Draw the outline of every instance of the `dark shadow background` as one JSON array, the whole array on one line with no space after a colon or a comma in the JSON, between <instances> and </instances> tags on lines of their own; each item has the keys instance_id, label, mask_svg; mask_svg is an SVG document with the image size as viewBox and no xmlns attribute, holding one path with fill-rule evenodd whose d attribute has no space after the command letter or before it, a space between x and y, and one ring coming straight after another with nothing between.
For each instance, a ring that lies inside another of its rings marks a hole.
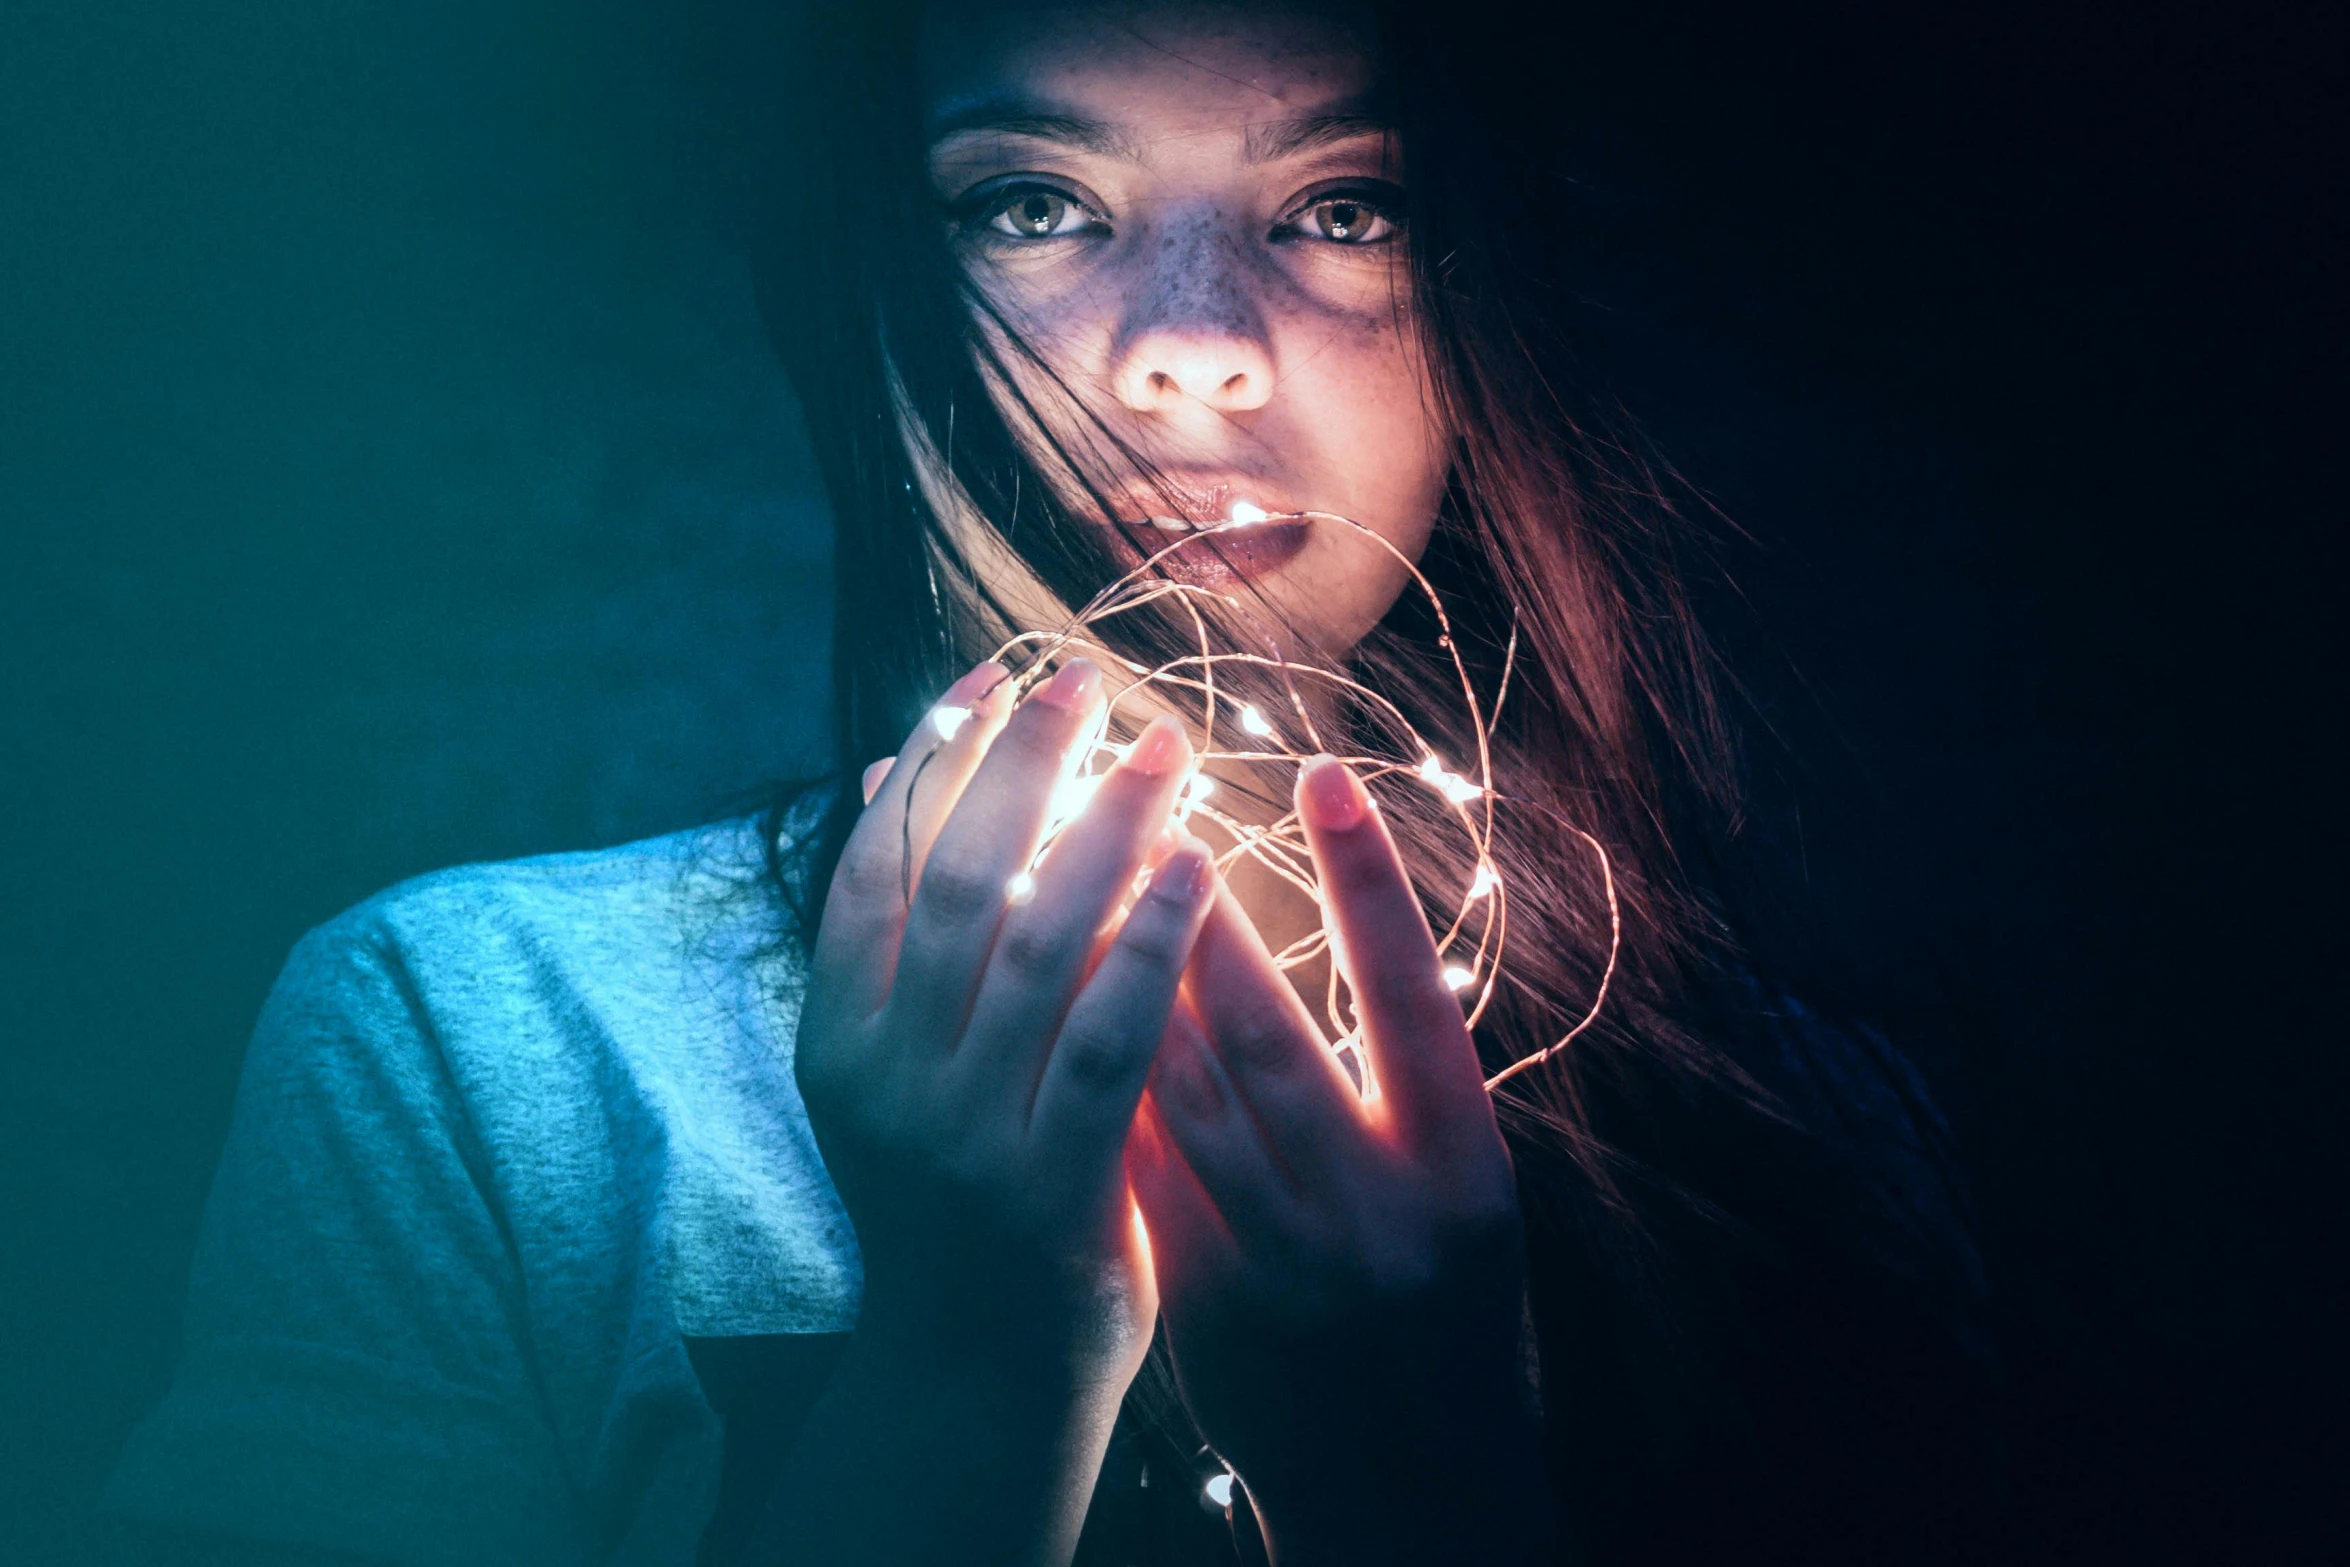
<instances>
[{"instance_id":1,"label":"dark shadow background","mask_svg":"<svg viewBox=\"0 0 2350 1567\"><path fill-rule=\"evenodd\" d=\"M2341 1316L2335 808L2337 495L2343 27L2315 6L1973 4L1548 16L1525 40L1561 157L1595 216L1582 269L1590 366L1757 543L1733 548L1735 641L1793 755L1766 752L1758 782L1802 875L1796 935L1822 983L1886 1020L1937 1072L1970 1148L2017 1364L2019 1495L2052 1560L2340 1560L2344 1398L2331 1350ZM772 29L744 0L150 4L17 0L0 11L0 615L6 902L0 934L6 1181L0 1556L75 1560L111 1451L169 1374L181 1282L248 1026L278 962L301 930L394 879L455 862L609 843L713 817L821 756L827 516L750 302L744 248L756 196L790 175L768 135L757 64Z\"/></svg>"}]
</instances>

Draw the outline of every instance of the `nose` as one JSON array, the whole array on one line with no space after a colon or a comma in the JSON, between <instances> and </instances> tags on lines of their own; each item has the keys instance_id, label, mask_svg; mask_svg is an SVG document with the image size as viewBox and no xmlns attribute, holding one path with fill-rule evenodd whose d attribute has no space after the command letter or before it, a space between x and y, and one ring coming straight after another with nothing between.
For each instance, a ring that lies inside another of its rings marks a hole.
<instances>
[{"instance_id":1,"label":"nose","mask_svg":"<svg viewBox=\"0 0 2350 1567\"><path fill-rule=\"evenodd\" d=\"M1167 414L1195 404L1227 415L1262 408L1273 394L1273 354L1242 249L1210 214L1163 230L1152 248L1119 330L1113 358L1113 376L1120 401L1137 412Z\"/></svg>"}]
</instances>

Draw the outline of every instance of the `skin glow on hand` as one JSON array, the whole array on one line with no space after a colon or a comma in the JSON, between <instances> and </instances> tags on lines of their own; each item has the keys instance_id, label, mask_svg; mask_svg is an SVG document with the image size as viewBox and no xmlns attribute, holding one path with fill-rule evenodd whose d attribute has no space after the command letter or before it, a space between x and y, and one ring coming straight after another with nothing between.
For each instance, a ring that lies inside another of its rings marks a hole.
<instances>
[{"instance_id":1,"label":"skin glow on hand","mask_svg":"<svg viewBox=\"0 0 2350 1567\"><path fill-rule=\"evenodd\" d=\"M1606 902L1610 947L1588 1010L1554 1043L1516 1060L1486 1081L1489 1090L1549 1059L1595 1022L1605 1004L1621 948L1621 915L1609 856L1596 837L1537 802L1511 799L1494 789L1490 743L1514 665L1516 637L1510 638L1497 691L1483 701L1455 645L1444 605L1415 563L1373 529L1339 514L1313 511L1288 514L1354 529L1395 557L1428 601L1461 687L1464 714L1477 749L1471 776L1447 767L1393 701L1342 673L1276 654L1212 648L1202 600L1248 616L1248 606L1231 595L1157 573L1158 562L1205 539L1267 519L1268 514L1248 501L1234 502L1232 520L1184 533L1105 588L1060 629L1025 631L1011 638L993 657L1013 667L1016 693L1024 694L1070 657L1091 657L1111 680L1124 673L1069 779L1056 789L1044 845L1086 806L1101 775L1127 748L1109 737L1123 704L1140 704L1152 690L1189 694L1202 702L1205 723L1193 746L1198 761L1297 766L1326 750L1300 686L1314 682L1378 713L1403 739L1402 755L1340 755L1374 791L1406 782L1435 791L1470 848L1474 873L1436 944L1446 984L1469 997L1469 1026L1481 1019L1503 975L1508 892L1493 855L1499 804L1530 806L1585 843L1598 862ZM1245 857L1322 903L1312 856L1294 812L1261 826L1209 806L1214 782L1195 770L1178 799L1177 820L1213 826L1227 843L1215 856L1219 871ZM1163 599L1191 616L1200 650L1151 668L1123 658L1090 632L1096 624ZM1289 691L1291 710L1309 750L1291 750L1262 710L1218 692L1217 670L1242 666L1276 674ZM1333 964L1327 1011L1337 1051L1364 1067L1358 1032L1341 1003L1342 965ZM1313 960L1331 947L1327 930L1302 938L1274 956L1285 970ZM1272 748L1218 749L1218 716L1235 711L1238 728ZM1016 905L1034 896L1034 877L1025 871L1011 879L1005 894ZM932 715L943 735L951 730L942 709Z\"/></svg>"}]
</instances>

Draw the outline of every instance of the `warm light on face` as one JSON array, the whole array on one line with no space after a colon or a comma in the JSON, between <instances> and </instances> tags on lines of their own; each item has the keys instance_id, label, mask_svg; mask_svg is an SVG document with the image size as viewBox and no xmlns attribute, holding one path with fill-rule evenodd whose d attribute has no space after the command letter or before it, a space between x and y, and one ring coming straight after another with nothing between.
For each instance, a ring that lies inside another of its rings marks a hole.
<instances>
[{"instance_id":1,"label":"warm light on face","mask_svg":"<svg viewBox=\"0 0 2350 1567\"><path fill-rule=\"evenodd\" d=\"M1358 19L1319 7L1128 7L1108 26L1096 8L1054 5L925 6L915 55L925 115L941 127L924 160L954 259L975 293L991 396L1074 516L1186 532L1204 522L1257 529L1222 567L1240 571L1321 648L1349 648L1375 627L1406 584L1390 558L1335 530L1279 527L1305 507L1347 514L1416 560L1442 506L1455 448L1421 353L1402 231L1407 195L1397 139L1378 118L1380 66ZM1311 216L1341 192L1354 217L1334 230ZM1164 507L1147 498L1159 478L1169 482Z\"/></svg>"}]
</instances>

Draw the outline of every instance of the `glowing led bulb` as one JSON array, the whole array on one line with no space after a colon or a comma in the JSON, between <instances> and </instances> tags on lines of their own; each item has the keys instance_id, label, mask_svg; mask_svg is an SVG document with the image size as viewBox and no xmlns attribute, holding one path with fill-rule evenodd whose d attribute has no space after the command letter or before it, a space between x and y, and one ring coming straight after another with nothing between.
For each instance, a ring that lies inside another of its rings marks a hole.
<instances>
[{"instance_id":1,"label":"glowing led bulb","mask_svg":"<svg viewBox=\"0 0 2350 1567\"><path fill-rule=\"evenodd\" d=\"M1188 806L1195 806L1209 797L1215 790L1215 782L1203 773L1195 771L1186 781L1182 793L1183 803Z\"/></svg>"},{"instance_id":2,"label":"glowing led bulb","mask_svg":"<svg viewBox=\"0 0 2350 1567\"><path fill-rule=\"evenodd\" d=\"M1456 992L1463 991L1476 983L1476 975L1473 970L1459 965L1446 965L1441 973L1447 987Z\"/></svg>"},{"instance_id":3,"label":"glowing led bulb","mask_svg":"<svg viewBox=\"0 0 2350 1567\"><path fill-rule=\"evenodd\" d=\"M1269 514L1254 504L1245 500L1236 500L1231 507L1231 522L1235 525L1245 525L1266 520Z\"/></svg>"},{"instance_id":4,"label":"glowing led bulb","mask_svg":"<svg viewBox=\"0 0 2350 1567\"><path fill-rule=\"evenodd\" d=\"M1486 793L1482 787L1445 768L1435 755L1431 754L1424 757L1417 770L1418 776L1438 788L1450 802L1459 804L1480 798Z\"/></svg>"},{"instance_id":5,"label":"glowing led bulb","mask_svg":"<svg viewBox=\"0 0 2350 1567\"><path fill-rule=\"evenodd\" d=\"M1036 883L1032 875L1025 871L1013 875L1006 883L1006 897L1009 904L1015 907L1024 906L1033 899L1036 891Z\"/></svg>"},{"instance_id":6,"label":"glowing led bulb","mask_svg":"<svg viewBox=\"0 0 2350 1567\"><path fill-rule=\"evenodd\" d=\"M1228 1471L1208 1478L1203 1488L1203 1493L1207 1501L1218 1509L1230 1508L1235 1476Z\"/></svg>"},{"instance_id":7,"label":"glowing led bulb","mask_svg":"<svg viewBox=\"0 0 2350 1567\"><path fill-rule=\"evenodd\" d=\"M972 716L969 709L964 707L941 706L931 710L930 721L943 739L952 741Z\"/></svg>"},{"instance_id":8,"label":"glowing led bulb","mask_svg":"<svg viewBox=\"0 0 2350 1567\"><path fill-rule=\"evenodd\" d=\"M1254 704L1247 704L1242 707L1240 718L1241 727L1249 735L1262 738L1273 736L1277 731Z\"/></svg>"},{"instance_id":9,"label":"glowing led bulb","mask_svg":"<svg viewBox=\"0 0 2350 1567\"><path fill-rule=\"evenodd\" d=\"M1487 862L1479 865L1466 896L1472 901L1486 896L1499 885L1499 879L1491 864Z\"/></svg>"}]
</instances>

